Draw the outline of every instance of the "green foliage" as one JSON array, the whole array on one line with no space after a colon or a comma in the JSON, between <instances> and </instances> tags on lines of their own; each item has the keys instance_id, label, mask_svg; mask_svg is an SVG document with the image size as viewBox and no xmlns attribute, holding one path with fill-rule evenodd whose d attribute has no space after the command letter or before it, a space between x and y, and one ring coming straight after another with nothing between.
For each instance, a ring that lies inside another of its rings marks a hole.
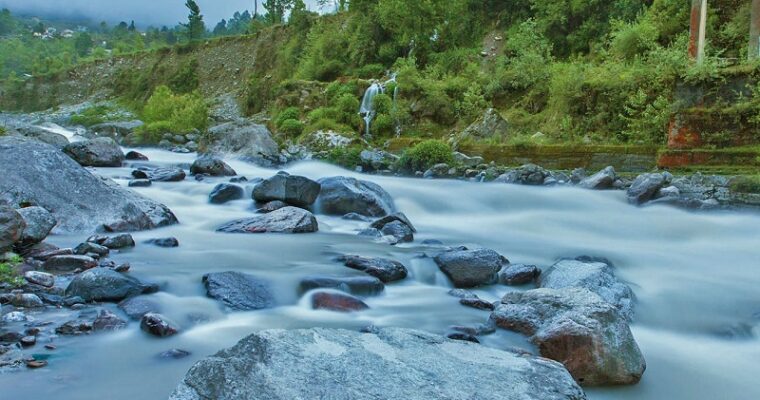
<instances>
[{"instance_id":1,"label":"green foliage","mask_svg":"<svg viewBox=\"0 0 760 400\"><path fill-rule=\"evenodd\" d=\"M289 120L293 120L297 121L300 120L301 112L299 108L295 107L289 107L279 113L275 121L275 125L277 128L281 128L285 122Z\"/></svg>"},{"instance_id":2,"label":"green foliage","mask_svg":"<svg viewBox=\"0 0 760 400\"><path fill-rule=\"evenodd\" d=\"M295 119L288 119L284 120L278 130L283 133L287 136L293 138L297 137L303 133L304 129L304 125L299 120Z\"/></svg>"},{"instance_id":3,"label":"green foliage","mask_svg":"<svg viewBox=\"0 0 760 400\"><path fill-rule=\"evenodd\" d=\"M143 144L157 143L163 133L185 133L197 130L204 131L208 125L208 106L199 93L181 94L175 94L166 86L158 86L147 102L141 115L146 124L138 131L138 137Z\"/></svg>"},{"instance_id":4,"label":"green foliage","mask_svg":"<svg viewBox=\"0 0 760 400\"><path fill-rule=\"evenodd\" d=\"M452 164L454 160L452 151L449 145L439 140L426 140L405 151L399 161L399 166L403 171L412 173L418 171L424 171L437 164L441 163Z\"/></svg>"},{"instance_id":5,"label":"green foliage","mask_svg":"<svg viewBox=\"0 0 760 400\"><path fill-rule=\"evenodd\" d=\"M380 114L375 117L371 123L371 131L374 136L388 136L394 133L394 123L393 119L390 115L386 114Z\"/></svg>"},{"instance_id":6,"label":"green foliage","mask_svg":"<svg viewBox=\"0 0 760 400\"><path fill-rule=\"evenodd\" d=\"M6 262L0 263L0 283L8 284L14 287L20 287L24 285L24 279L20 276L16 270L17 265L18 265L24 261L19 256L14 256L13 258Z\"/></svg>"},{"instance_id":7,"label":"green foliage","mask_svg":"<svg viewBox=\"0 0 760 400\"><path fill-rule=\"evenodd\" d=\"M392 98L388 95L383 93L378 93L372 100L372 106L374 111L378 114L390 114L392 110L393 102ZM358 107L353 110L358 110Z\"/></svg>"},{"instance_id":8,"label":"green foliage","mask_svg":"<svg viewBox=\"0 0 760 400\"><path fill-rule=\"evenodd\" d=\"M114 107L106 105L98 105L96 106L90 107L77 114L71 116L70 123L76 125L80 125L88 127L109 121L115 121L124 120L123 116L119 115Z\"/></svg>"},{"instance_id":9,"label":"green foliage","mask_svg":"<svg viewBox=\"0 0 760 400\"><path fill-rule=\"evenodd\" d=\"M200 8L194 0L186 0L185 6L189 10L188 21L184 26L186 30L186 34L189 41L194 41L202 39L206 33L205 23L201 14Z\"/></svg>"},{"instance_id":10,"label":"green foliage","mask_svg":"<svg viewBox=\"0 0 760 400\"><path fill-rule=\"evenodd\" d=\"M198 89L200 82L198 74L199 63L197 59L190 59L180 65L174 74L168 80L169 87L176 93L189 93Z\"/></svg>"},{"instance_id":11,"label":"green foliage","mask_svg":"<svg viewBox=\"0 0 760 400\"><path fill-rule=\"evenodd\" d=\"M360 155L363 148L356 146L351 147L336 147L330 151L327 157L327 162L348 168L353 168L361 164L361 159Z\"/></svg>"}]
</instances>

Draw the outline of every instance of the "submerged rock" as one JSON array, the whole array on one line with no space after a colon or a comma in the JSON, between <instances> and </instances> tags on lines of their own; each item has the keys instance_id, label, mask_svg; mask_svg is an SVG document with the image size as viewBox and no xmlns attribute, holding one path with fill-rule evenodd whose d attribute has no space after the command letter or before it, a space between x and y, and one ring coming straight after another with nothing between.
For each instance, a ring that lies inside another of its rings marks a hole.
<instances>
[{"instance_id":1,"label":"submerged rock","mask_svg":"<svg viewBox=\"0 0 760 400\"><path fill-rule=\"evenodd\" d=\"M303 209L295 207L286 207L269 213L260 215L250 218L233 221L224 225L216 230L220 232L233 233L312 233L318 231L318 224L316 219L312 213Z\"/></svg>"},{"instance_id":2,"label":"submerged rock","mask_svg":"<svg viewBox=\"0 0 760 400\"><path fill-rule=\"evenodd\" d=\"M456 287L463 288L475 287L496 282L497 274L508 260L495 251L487 249L467 250L463 250L455 249L455 250L444 252L434 257L434 260L444 274L448 276Z\"/></svg>"},{"instance_id":3,"label":"submerged rock","mask_svg":"<svg viewBox=\"0 0 760 400\"><path fill-rule=\"evenodd\" d=\"M309 207L316 201L321 189L321 185L305 177L290 175L285 172L280 172L272 177L264 180L255 186L252 196L255 201L263 203L278 200L297 207Z\"/></svg>"},{"instance_id":4,"label":"submerged rock","mask_svg":"<svg viewBox=\"0 0 760 400\"><path fill-rule=\"evenodd\" d=\"M65 153L81 165L88 167L121 167L126 157L117 143L111 138L102 137L89 140L81 141L68 144L63 148L63 152Z\"/></svg>"},{"instance_id":5,"label":"submerged rock","mask_svg":"<svg viewBox=\"0 0 760 400\"><path fill-rule=\"evenodd\" d=\"M560 364L544 359L526 357L465 342L451 340L420 331L390 328L368 333L317 328L302 330L274 330L258 332L242 340L236 345L194 365L170 397L171 400L290 399L368 400L373 399L433 399L452 400L459 399L584 400L586 396Z\"/></svg>"},{"instance_id":6,"label":"submerged rock","mask_svg":"<svg viewBox=\"0 0 760 400\"><path fill-rule=\"evenodd\" d=\"M359 277L339 277L317 276L313 276L302 279L299 286L301 293L316 289L333 289L357 295L376 295L383 292L385 286L381 280L373 276Z\"/></svg>"},{"instance_id":7,"label":"submerged rock","mask_svg":"<svg viewBox=\"0 0 760 400\"><path fill-rule=\"evenodd\" d=\"M179 242L177 238L171 237L165 238L158 238L150 239L145 243L150 244L158 247L167 248L174 248L179 247Z\"/></svg>"},{"instance_id":8,"label":"submerged rock","mask_svg":"<svg viewBox=\"0 0 760 400\"><path fill-rule=\"evenodd\" d=\"M346 255L338 259L346 265L344 266L364 272L381 280L382 282L387 283L402 280L406 278L408 274L408 270L404 265L397 261L383 258L370 258L353 255Z\"/></svg>"},{"instance_id":9,"label":"submerged rock","mask_svg":"<svg viewBox=\"0 0 760 400\"><path fill-rule=\"evenodd\" d=\"M65 292L66 296L78 296L86 301L113 302L118 302L129 297L133 297L142 294L152 293L157 291L157 286L145 284L135 278L122 274L106 268L96 268L84 272L75 276L68 286Z\"/></svg>"},{"instance_id":10,"label":"submerged rock","mask_svg":"<svg viewBox=\"0 0 760 400\"><path fill-rule=\"evenodd\" d=\"M320 178L321 190L316 203L316 209L321 213L340 216L351 213L372 217L382 217L395 212L395 206L391 197L382 187L371 182L344 177Z\"/></svg>"},{"instance_id":11,"label":"submerged rock","mask_svg":"<svg viewBox=\"0 0 760 400\"><path fill-rule=\"evenodd\" d=\"M141 319L140 328L145 332L158 337L166 337L175 335L179 332L179 328L164 316L160 314L152 313L147 313Z\"/></svg>"},{"instance_id":12,"label":"submerged rock","mask_svg":"<svg viewBox=\"0 0 760 400\"><path fill-rule=\"evenodd\" d=\"M152 313L160 313L161 311L160 305L144 297L133 297L124 300L119 303L118 306L131 320L140 320L145 314Z\"/></svg>"},{"instance_id":13,"label":"submerged rock","mask_svg":"<svg viewBox=\"0 0 760 400\"><path fill-rule=\"evenodd\" d=\"M580 288L538 289L523 292L513 292L506 294L490 317L499 327L528 335L543 356L563 363L579 384L588 386L634 384L639 381L646 367L645 361L625 319L615 307L591 291Z\"/></svg>"},{"instance_id":14,"label":"submerged rock","mask_svg":"<svg viewBox=\"0 0 760 400\"><path fill-rule=\"evenodd\" d=\"M7 172L0 181L0 200L4 199L12 204L31 203L51 211L58 222L57 228L63 231L82 231L102 227L108 230L139 230L152 229L177 223L177 219L167 207L139 195L111 181L97 177L52 146L31 140L17 137L0 137L0 170Z\"/></svg>"},{"instance_id":15,"label":"submerged rock","mask_svg":"<svg viewBox=\"0 0 760 400\"><path fill-rule=\"evenodd\" d=\"M268 282L254 276L237 272L229 271L231 272L211 273L204 275L203 282L206 288L208 296L220 301L231 309L244 311L270 308L275 305L275 300Z\"/></svg>"},{"instance_id":16,"label":"submerged rock","mask_svg":"<svg viewBox=\"0 0 760 400\"><path fill-rule=\"evenodd\" d=\"M127 326L127 322L117 316L113 313L107 310L100 310L95 320L93 321L92 326L93 331L106 331L123 329Z\"/></svg>"},{"instance_id":17,"label":"submerged rock","mask_svg":"<svg viewBox=\"0 0 760 400\"><path fill-rule=\"evenodd\" d=\"M311 300L312 308L317 310L321 309L339 312L349 312L365 310L370 307L360 299L344 293L322 291L311 294Z\"/></svg>"}]
</instances>

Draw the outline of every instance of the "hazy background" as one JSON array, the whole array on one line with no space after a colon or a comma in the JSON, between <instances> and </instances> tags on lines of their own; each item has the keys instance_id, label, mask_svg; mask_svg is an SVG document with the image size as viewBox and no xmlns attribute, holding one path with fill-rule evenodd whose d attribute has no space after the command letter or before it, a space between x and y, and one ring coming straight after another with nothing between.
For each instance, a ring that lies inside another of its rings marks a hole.
<instances>
[{"instance_id":1,"label":"hazy background","mask_svg":"<svg viewBox=\"0 0 760 400\"><path fill-rule=\"evenodd\" d=\"M138 26L157 25L173 25L186 19L187 11L184 6L185 0L0 0L0 8L7 8L17 14L28 14L40 16L87 17L97 22L104 21L111 23L134 20ZM201 8L207 28L211 29L219 20L229 18L236 11L242 11L247 9L253 12L254 0L196 0ZM316 0L305 0L309 9L317 11ZM263 13L262 0L259 0L259 13Z\"/></svg>"}]
</instances>

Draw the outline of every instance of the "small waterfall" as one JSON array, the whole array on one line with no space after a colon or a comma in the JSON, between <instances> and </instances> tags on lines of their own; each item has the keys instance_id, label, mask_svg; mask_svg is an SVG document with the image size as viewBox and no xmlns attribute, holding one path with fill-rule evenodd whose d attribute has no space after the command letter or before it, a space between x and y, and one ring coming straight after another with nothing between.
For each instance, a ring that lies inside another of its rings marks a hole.
<instances>
[{"instance_id":1,"label":"small waterfall","mask_svg":"<svg viewBox=\"0 0 760 400\"><path fill-rule=\"evenodd\" d=\"M365 122L366 130L366 135L369 136L371 131L370 130L370 125L376 114L374 108L373 101L376 96L381 93L384 93L384 87L378 83L373 83L366 91L360 107L359 113L363 118Z\"/></svg>"}]
</instances>

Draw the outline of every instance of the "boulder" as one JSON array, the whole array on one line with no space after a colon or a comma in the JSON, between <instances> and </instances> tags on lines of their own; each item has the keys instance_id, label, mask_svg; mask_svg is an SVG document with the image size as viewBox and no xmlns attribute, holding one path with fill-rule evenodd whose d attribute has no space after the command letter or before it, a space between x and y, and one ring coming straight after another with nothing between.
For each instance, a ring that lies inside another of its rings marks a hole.
<instances>
[{"instance_id":1,"label":"boulder","mask_svg":"<svg viewBox=\"0 0 760 400\"><path fill-rule=\"evenodd\" d=\"M350 213L355 213L366 216L379 218L395 212L395 206L392 198L384 189L375 183L344 177L320 178L321 190L316 203L316 209L321 213L340 216Z\"/></svg>"},{"instance_id":2,"label":"boulder","mask_svg":"<svg viewBox=\"0 0 760 400\"><path fill-rule=\"evenodd\" d=\"M113 313L107 310L100 310L97 316L92 324L92 331L107 331L123 329L127 326L127 322L117 316Z\"/></svg>"},{"instance_id":3,"label":"boulder","mask_svg":"<svg viewBox=\"0 0 760 400\"><path fill-rule=\"evenodd\" d=\"M133 179L128 182L128 187L148 187L152 186L152 182L148 179Z\"/></svg>"},{"instance_id":4,"label":"boulder","mask_svg":"<svg viewBox=\"0 0 760 400\"><path fill-rule=\"evenodd\" d=\"M55 276L51 274L43 272L37 271L28 271L23 275L27 282L48 288L54 287L55 283Z\"/></svg>"},{"instance_id":5,"label":"boulder","mask_svg":"<svg viewBox=\"0 0 760 400\"><path fill-rule=\"evenodd\" d=\"M63 148L63 152L68 155L82 166L91 167L121 167L125 159L125 156L118 144L112 138L103 137L94 139L70 143Z\"/></svg>"},{"instance_id":6,"label":"boulder","mask_svg":"<svg viewBox=\"0 0 760 400\"><path fill-rule=\"evenodd\" d=\"M523 292L513 292L506 294L490 317L500 327L527 335L538 348L542 356L562 363L579 384L589 386L633 384L638 383L646 368L645 361L625 319L616 308L594 293L583 288L549 289L542 288Z\"/></svg>"},{"instance_id":7,"label":"boulder","mask_svg":"<svg viewBox=\"0 0 760 400\"><path fill-rule=\"evenodd\" d=\"M450 278L456 288L467 288L490 284L496 282L497 274L508 260L493 250L486 249L468 250L455 249L455 250L444 252L434 257L434 260L443 273Z\"/></svg>"},{"instance_id":8,"label":"boulder","mask_svg":"<svg viewBox=\"0 0 760 400\"><path fill-rule=\"evenodd\" d=\"M268 282L254 276L237 272L210 273L203 276L203 281L208 296L222 302L230 309L243 311L264 309L273 307L275 304L275 300Z\"/></svg>"},{"instance_id":9,"label":"boulder","mask_svg":"<svg viewBox=\"0 0 760 400\"><path fill-rule=\"evenodd\" d=\"M250 218L233 221L224 225L216 230L220 232L231 233L312 233L318 231L318 224L316 219L311 212L295 207L287 207L265 214L263 214Z\"/></svg>"},{"instance_id":10,"label":"boulder","mask_svg":"<svg viewBox=\"0 0 760 400\"><path fill-rule=\"evenodd\" d=\"M393 221L389 223L384 225L380 231L384 237L391 238L390 242L392 244L410 242L414 240L413 230L409 226L404 223L400 221Z\"/></svg>"},{"instance_id":11,"label":"boulder","mask_svg":"<svg viewBox=\"0 0 760 400\"><path fill-rule=\"evenodd\" d=\"M299 287L301 293L316 289L331 289L338 290L356 295L368 296L377 295L384 291L384 285L381 280L373 276L357 277L339 277L317 276L310 276L301 280Z\"/></svg>"},{"instance_id":12,"label":"boulder","mask_svg":"<svg viewBox=\"0 0 760 400\"><path fill-rule=\"evenodd\" d=\"M0 170L7 172L0 181L0 199L12 204L30 203L48 209L58 221L57 229L64 232L90 230L97 228L103 228L107 230L139 230L152 229L177 223L177 219L167 207L124 188L112 181L100 178L92 174L55 148L49 145L18 137L0 137Z\"/></svg>"},{"instance_id":13,"label":"boulder","mask_svg":"<svg viewBox=\"0 0 760 400\"><path fill-rule=\"evenodd\" d=\"M140 320L145 314L152 313L160 313L161 309L158 303L156 303L144 297L134 297L123 300L118 304L118 308L122 310L131 320Z\"/></svg>"},{"instance_id":14,"label":"boulder","mask_svg":"<svg viewBox=\"0 0 760 400\"><path fill-rule=\"evenodd\" d=\"M616 278L613 268L610 264L586 258L578 259L564 259L557 262L542 273L538 281L539 287L553 289L574 288L583 288L595 293L603 299L617 308L621 315L629 320L633 317L634 295L630 287Z\"/></svg>"},{"instance_id":15,"label":"boulder","mask_svg":"<svg viewBox=\"0 0 760 400\"><path fill-rule=\"evenodd\" d=\"M86 301L109 302L118 302L127 298L137 296L141 294L153 293L157 291L156 285L148 285L141 282L135 278L122 274L106 268L95 268L79 274L71 281L65 291L66 296L78 296Z\"/></svg>"},{"instance_id":16,"label":"boulder","mask_svg":"<svg viewBox=\"0 0 760 400\"><path fill-rule=\"evenodd\" d=\"M145 332L158 337L165 337L172 336L178 333L179 329L176 324L175 324L162 315L154 313L147 313L141 319L140 328Z\"/></svg>"},{"instance_id":17,"label":"boulder","mask_svg":"<svg viewBox=\"0 0 760 400\"><path fill-rule=\"evenodd\" d=\"M255 201L263 203L278 200L297 207L310 207L316 200L320 192L321 187L320 184L302 176L298 176L290 175L285 172L280 172L270 178L264 180L255 186L252 196Z\"/></svg>"},{"instance_id":18,"label":"boulder","mask_svg":"<svg viewBox=\"0 0 760 400\"><path fill-rule=\"evenodd\" d=\"M191 175L204 174L210 176L236 176L237 174L234 169L218 157L206 155L199 158L191 165L190 170Z\"/></svg>"},{"instance_id":19,"label":"boulder","mask_svg":"<svg viewBox=\"0 0 760 400\"><path fill-rule=\"evenodd\" d=\"M451 340L425 332L405 329L389 328L370 333L318 328L299 330L272 330L258 332L242 340L232 348L220 352L195 364L170 396L170 400L305 399L358 400L383 399L430 399L453 400L457 399L586 400L585 394L560 364L549 360L523 356L466 342Z\"/></svg>"},{"instance_id":20,"label":"boulder","mask_svg":"<svg viewBox=\"0 0 760 400\"><path fill-rule=\"evenodd\" d=\"M549 172L541 167L533 164L527 164L515 169L511 170L500 176L495 179L494 182L502 183L515 184L539 186L544 184L545 179L550 176Z\"/></svg>"},{"instance_id":21,"label":"boulder","mask_svg":"<svg viewBox=\"0 0 760 400\"><path fill-rule=\"evenodd\" d=\"M628 201L632 204L640 205L652 200L656 193L667 184L664 174L658 173L649 173L640 175L636 178L627 192Z\"/></svg>"},{"instance_id":22,"label":"boulder","mask_svg":"<svg viewBox=\"0 0 760 400\"><path fill-rule=\"evenodd\" d=\"M15 134L50 145L58 149L62 149L69 144L69 140L65 136L55 132L50 128L52 127L27 125L27 126L15 127ZM14 134L12 130L11 134Z\"/></svg>"},{"instance_id":23,"label":"boulder","mask_svg":"<svg viewBox=\"0 0 760 400\"><path fill-rule=\"evenodd\" d=\"M509 123L494 109L489 107L482 116L475 121L456 137L453 144L456 145L466 139L477 140L481 140L496 137L506 138L509 132Z\"/></svg>"},{"instance_id":24,"label":"boulder","mask_svg":"<svg viewBox=\"0 0 760 400\"><path fill-rule=\"evenodd\" d=\"M97 261L91 257L83 255L59 255L57 256L53 256L47 259L43 264L42 268L46 271L64 273L73 272L79 270L88 270L97 267Z\"/></svg>"},{"instance_id":25,"label":"boulder","mask_svg":"<svg viewBox=\"0 0 760 400\"><path fill-rule=\"evenodd\" d=\"M147 240L145 243L154 245L154 246L166 248L174 248L179 247L179 242L177 238L171 237L164 238L156 238Z\"/></svg>"},{"instance_id":26,"label":"boulder","mask_svg":"<svg viewBox=\"0 0 760 400\"><path fill-rule=\"evenodd\" d=\"M0 251L1 251L11 248L15 243L21 239L26 228L26 224L22 216L14 209L5 205L0 200Z\"/></svg>"},{"instance_id":27,"label":"boulder","mask_svg":"<svg viewBox=\"0 0 760 400\"><path fill-rule=\"evenodd\" d=\"M346 255L339 258L339 261L343 262L346 267L361 271L367 274L375 277L386 283L402 280L406 278L408 274L407 268L399 262L394 260L382 258L371 258L353 255Z\"/></svg>"},{"instance_id":28,"label":"boulder","mask_svg":"<svg viewBox=\"0 0 760 400\"><path fill-rule=\"evenodd\" d=\"M277 200L269 202L268 202L257 209L257 213L261 213L264 214L272 212L289 206L287 203Z\"/></svg>"},{"instance_id":29,"label":"boulder","mask_svg":"<svg viewBox=\"0 0 760 400\"><path fill-rule=\"evenodd\" d=\"M149 161L149 158L143 154L136 151L130 151L125 154L125 159L131 161Z\"/></svg>"},{"instance_id":30,"label":"boulder","mask_svg":"<svg viewBox=\"0 0 760 400\"><path fill-rule=\"evenodd\" d=\"M27 308L39 308L44 307L44 304L40 297L35 294L29 293L22 293L14 295L11 299L11 304L16 307Z\"/></svg>"},{"instance_id":31,"label":"boulder","mask_svg":"<svg viewBox=\"0 0 760 400\"><path fill-rule=\"evenodd\" d=\"M99 244L110 249L122 249L126 248L135 247L135 242L132 235L125 233L109 237L105 237L103 241L95 241Z\"/></svg>"},{"instance_id":32,"label":"boulder","mask_svg":"<svg viewBox=\"0 0 760 400\"><path fill-rule=\"evenodd\" d=\"M74 254L79 255L85 255L92 254L96 255L100 257L107 257L110 251L107 247L99 245L95 243L85 242L80 244L74 248Z\"/></svg>"},{"instance_id":33,"label":"boulder","mask_svg":"<svg viewBox=\"0 0 760 400\"><path fill-rule=\"evenodd\" d=\"M230 201L242 199L246 193L242 187L232 184L226 183L222 183L217 185L209 195L209 202L213 204L222 204L226 203Z\"/></svg>"},{"instance_id":34,"label":"boulder","mask_svg":"<svg viewBox=\"0 0 760 400\"><path fill-rule=\"evenodd\" d=\"M509 285L511 286L528 284L535 281L541 273L541 271L536 265L516 264L510 264L503 267L498 274L498 280L500 284Z\"/></svg>"},{"instance_id":35,"label":"boulder","mask_svg":"<svg viewBox=\"0 0 760 400\"><path fill-rule=\"evenodd\" d=\"M365 310L370 307L359 298L344 293L328 291L319 291L311 295L311 304L313 309L320 310L320 309L339 312L349 312Z\"/></svg>"},{"instance_id":36,"label":"boulder","mask_svg":"<svg viewBox=\"0 0 760 400\"><path fill-rule=\"evenodd\" d=\"M617 178L615 170L612 166L608 166L599 172L591 176L580 181L579 186L586 189L597 190L604 190L611 189L614 183Z\"/></svg>"},{"instance_id":37,"label":"boulder","mask_svg":"<svg viewBox=\"0 0 760 400\"><path fill-rule=\"evenodd\" d=\"M186 179L186 174L183 169L176 167L171 167L167 168L158 168L147 172L148 179L153 182L180 182Z\"/></svg>"},{"instance_id":38,"label":"boulder","mask_svg":"<svg viewBox=\"0 0 760 400\"><path fill-rule=\"evenodd\" d=\"M57 223L55 217L48 211L41 207L28 207L17 210L24 220L26 224L26 228L24 230L20 239L21 243L25 245L31 245L39 243L45 240Z\"/></svg>"},{"instance_id":39,"label":"boulder","mask_svg":"<svg viewBox=\"0 0 760 400\"><path fill-rule=\"evenodd\" d=\"M373 222L370 227L375 229L382 230L387 224L398 221L410 228L411 232L416 233L417 231L411 222L405 214L400 212L385 216Z\"/></svg>"},{"instance_id":40,"label":"boulder","mask_svg":"<svg viewBox=\"0 0 760 400\"><path fill-rule=\"evenodd\" d=\"M234 121L213 127L208 131L207 142L202 144L207 154L221 154L234 156L264 166L271 166L278 160L279 150L277 143L273 140L269 131L264 125L255 124L242 118Z\"/></svg>"}]
</instances>

